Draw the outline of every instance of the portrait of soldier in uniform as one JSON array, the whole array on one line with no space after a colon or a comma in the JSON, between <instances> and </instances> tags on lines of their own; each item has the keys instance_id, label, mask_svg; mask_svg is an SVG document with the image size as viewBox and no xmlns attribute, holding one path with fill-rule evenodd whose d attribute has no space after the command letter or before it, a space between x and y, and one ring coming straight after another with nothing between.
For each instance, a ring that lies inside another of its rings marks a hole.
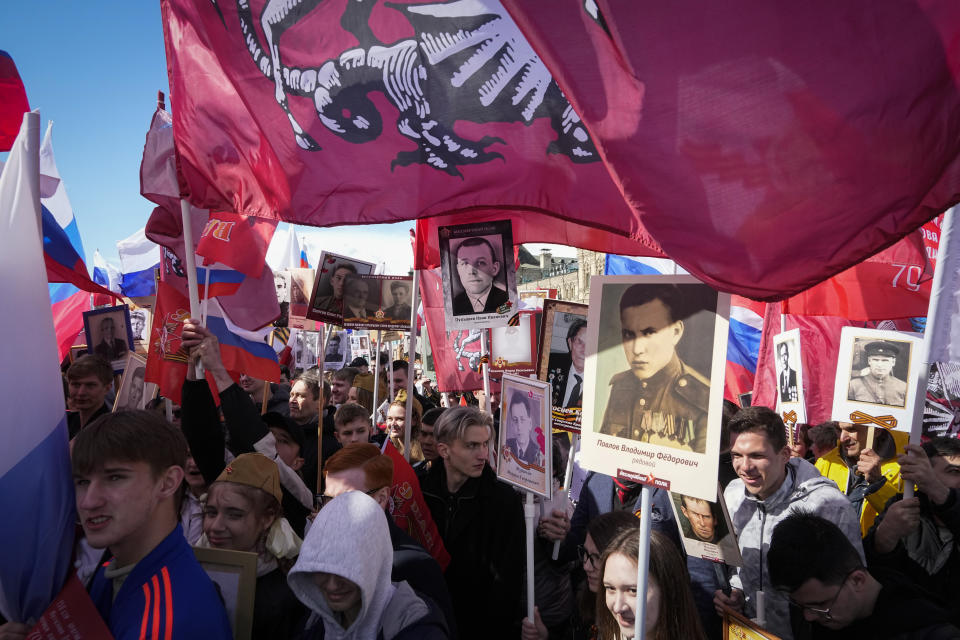
<instances>
[{"instance_id":1,"label":"portrait of soldier in uniform","mask_svg":"<svg viewBox=\"0 0 960 640\"><path fill-rule=\"evenodd\" d=\"M778 377L778 386L781 402L798 402L797 376L796 371L789 366L790 355L787 341L779 343L777 350L778 360L777 369L779 370Z\"/></svg>"},{"instance_id":2,"label":"portrait of soldier in uniform","mask_svg":"<svg viewBox=\"0 0 960 640\"><path fill-rule=\"evenodd\" d=\"M866 367L849 381L847 400L884 405L894 407L906 407L907 383L894 375L894 370L901 355L901 343L906 350L905 358L909 358L909 344L883 340L869 342L862 348Z\"/></svg>"},{"instance_id":3,"label":"portrait of soldier in uniform","mask_svg":"<svg viewBox=\"0 0 960 640\"><path fill-rule=\"evenodd\" d=\"M388 283L390 297L383 296L384 301L385 299L393 302L384 309L385 316L389 319L409 322L411 315L411 285L410 281L401 280Z\"/></svg>"},{"instance_id":4,"label":"portrait of soldier in uniform","mask_svg":"<svg viewBox=\"0 0 960 640\"><path fill-rule=\"evenodd\" d=\"M609 396L598 432L648 443L700 453L705 452L710 385L709 380L684 361L676 352L685 335L685 321L706 307L696 299L717 294L704 285L635 284L626 288L619 300L620 339L627 369L611 377Z\"/></svg>"}]
</instances>

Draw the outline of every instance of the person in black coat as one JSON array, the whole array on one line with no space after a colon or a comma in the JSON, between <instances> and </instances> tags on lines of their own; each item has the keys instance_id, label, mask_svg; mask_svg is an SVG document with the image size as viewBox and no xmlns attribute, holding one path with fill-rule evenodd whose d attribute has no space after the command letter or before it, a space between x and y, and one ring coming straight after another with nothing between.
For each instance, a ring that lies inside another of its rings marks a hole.
<instances>
[{"instance_id":1,"label":"person in black coat","mask_svg":"<svg viewBox=\"0 0 960 640\"><path fill-rule=\"evenodd\" d=\"M499 482L487 464L492 428L490 415L474 407L457 407L444 412L435 425L435 435L442 464L435 464L421 481L422 493L451 559L446 575L460 637L464 640L506 637L519 637L520 630L523 576L525 571L525 528L520 496L510 487Z\"/></svg>"}]
</instances>

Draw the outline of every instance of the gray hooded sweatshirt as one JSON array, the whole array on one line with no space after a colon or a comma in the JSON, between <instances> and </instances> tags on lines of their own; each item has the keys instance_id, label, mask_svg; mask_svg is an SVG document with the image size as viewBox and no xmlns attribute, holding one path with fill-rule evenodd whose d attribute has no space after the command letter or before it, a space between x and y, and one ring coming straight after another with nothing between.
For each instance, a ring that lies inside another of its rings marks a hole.
<instances>
[{"instance_id":1,"label":"gray hooded sweatshirt","mask_svg":"<svg viewBox=\"0 0 960 640\"><path fill-rule=\"evenodd\" d=\"M791 458L787 463L785 480L776 492L762 501L746 492L743 481L738 478L727 486L724 497L738 540L744 564L730 580L731 586L745 592L745 614L752 619L757 618L756 591L764 590L766 629L786 640L792 639L788 600L786 595L776 591L770 581L767 563L767 552L775 526L791 514L800 512L816 514L836 524L850 541L863 559L863 553L858 514L833 481L822 476L812 464L800 458Z\"/></svg>"},{"instance_id":2,"label":"gray hooded sweatshirt","mask_svg":"<svg viewBox=\"0 0 960 640\"><path fill-rule=\"evenodd\" d=\"M405 582L390 583L393 552L385 512L376 501L359 491L351 491L335 498L319 512L303 543L298 560L288 575L288 583L297 598L313 612L306 626L308 630L321 622L324 626L324 640L373 640L382 629L384 640L389 640L406 627L428 616L430 609ZM361 608L356 620L346 630L341 626L338 616L332 612L313 575L318 572L331 573L347 579L360 587L362 601Z\"/></svg>"}]
</instances>

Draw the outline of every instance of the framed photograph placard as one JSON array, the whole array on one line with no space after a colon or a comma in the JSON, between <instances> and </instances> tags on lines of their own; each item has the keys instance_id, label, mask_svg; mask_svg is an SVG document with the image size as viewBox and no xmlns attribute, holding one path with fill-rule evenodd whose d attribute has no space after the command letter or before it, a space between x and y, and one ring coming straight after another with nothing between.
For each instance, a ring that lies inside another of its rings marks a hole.
<instances>
[{"instance_id":1,"label":"framed photograph placard","mask_svg":"<svg viewBox=\"0 0 960 640\"><path fill-rule=\"evenodd\" d=\"M291 283L291 275L289 271L275 271L274 276L275 286L280 313L279 317L274 322L274 326L279 327L287 327L289 322L290 293Z\"/></svg>"},{"instance_id":2,"label":"framed photograph placard","mask_svg":"<svg viewBox=\"0 0 960 640\"><path fill-rule=\"evenodd\" d=\"M707 500L715 500L722 411L723 388L729 321L730 295L719 293L690 276L633 276L596 276L591 279L587 329L584 398L581 437L581 463L584 468Z\"/></svg>"},{"instance_id":3,"label":"framed photograph placard","mask_svg":"<svg viewBox=\"0 0 960 640\"><path fill-rule=\"evenodd\" d=\"M538 358L537 378L551 384L552 424L553 428L579 433L584 385L587 329L587 305L548 299L543 304L540 350Z\"/></svg>"},{"instance_id":4,"label":"framed photograph placard","mask_svg":"<svg viewBox=\"0 0 960 640\"><path fill-rule=\"evenodd\" d=\"M713 501L675 493L670 493L671 504L682 542L687 555L702 558L732 566L742 566L742 558L722 493L719 489Z\"/></svg>"},{"instance_id":5,"label":"framed photograph placard","mask_svg":"<svg viewBox=\"0 0 960 640\"><path fill-rule=\"evenodd\" d=\"M490 372L494 374L510 373L525 376L535 373L537 354L535 315L532 311L523 311L518 314L518 324L490 329L490 347L491 351Z\"/></svg>"},{"instance_id":6,"label":"framed photograph placard","mask_svg":"<svg viewBox=\"0 0 960 640\"><path fill-rule=\"evenodd\" d=\"M834 420L869 426L878 426L893 430L909 432L912 421L916 384L921 373L920 352L922 339L915 335L901 332L851 327L842 328L835 384L832 416Z\"/></svg>"},{"instance_id":7,"label":"framed photograph placard","mask_svg":"<svg viewBox=\"0 0 960 640\"><path fill-rule=\"evenodd\" d=\"M751 620L737 612L725 607L723 618L723 640L781 640L780 637L773 634L767 631Z\"/></svg>"},{"instance_id":8,"label":"framed photograph placard","mask_svg":"<svg viewBox=\"0 0 960 640\"><path fill-rule=\"evenodd\" d=\"M311 281L313 294L309 296L309 307L305 316L311 319L343 326L344 289L348 276L359 276L372 274L375 268L373 263L325 251L320 254L320 260L315 279Z\"/></svg>"},{"instance_id":9,"label":"framed photograph placard","mask_svg":"<svg viewBox=\"0 0 960 640\"><path fill-rule=\"evenodd\" d=\"M502 380L501 395L501 428L499 433L497 475L499 479L548 499L552 493L552 442L550 424L549 383L505 373Z\"/></svg>"},{"instance_id":10,"label":"framed photograph placard","mask_svg":"<svg viewBox=\"0 0 960 640\"><path fill-rule=\"evenodd\" d=\"M346 277L343 292L343 327L351 329L386 329L409 331L410 327L412 298L412 276L366 275L355 275L351 274Z\"/></svg>"},{"instance_id":11,"label":"framed photograph placard","mask_svg":"<svg viewBox=\"0 0 960 640\"><path fill-rule=\"evenodd\" d=\"M211 548L193 547L195 557L209 577L216 585L223 600L231 626L234 640L250 640L252 633L253 607L254 603L257 573L257 557L256 553Z\"/></svg>"},{"instance_id":12,"label":"framed photograph placard","mask_svg":"<svg viewBox=\"0 0 960 640\"><path fill-rule=\"evenodd\" d=\"M156 394L158 387L155 383L145 382L146 364L146 358L133 352L129 352L125 363L124 370L114 402L113 411L145 409L146 405Z\"/></svg>"},{"instance_id":13,"label":"framed photograph placard","mask_svg":"<svg viewBox=\"0 0 960 640\"><path fill-rule=\"evenodd\" d=\"M115 306L105 307L83 312L83 322L88 352L98 356L111 363L115 374L119 374L123 369L129 352L134 350L133 334L131 329L130 310L125 304Z\"/></svg>"},{"instance_id":14,"label":"framed photograph placard","mask_svg":"<svg viewBox=\"0 0 960 640\"><path fill-rule=\"evenodd\" d=\"M447 332L464 329L506 326L510 317L516 312L518 302L511 221L492 221L488 222L446 226L438 228L446 328Z\"/></svg>"},{"instance_id":15,"label":"framed photograph placard","mask_svg":"<svg viewBox=\"0 0 960 640\"><path fill-rule=\"evenodd\" d=\"M314 271L306 268L289 269L290 281L290 285L289 294L290 298L289 311L289 318L304 318L309 317L308 312L308 302L310 299L310 294L314 286Z\"/></svg>"},{"instance_id":16,"label":"framed photograph placard","mask_svg":"<svg viewBox=\"0 0 960 640\"><path fill-rule=\"evenodd\" d=\"M777 411L783 419L788 431L792 431L796 424L807 422L805 408L801 341L799 329L794 329L774 336L773 341L774 348L773 352L775 368L777 379Z\"/></svg>"}]
</instances>

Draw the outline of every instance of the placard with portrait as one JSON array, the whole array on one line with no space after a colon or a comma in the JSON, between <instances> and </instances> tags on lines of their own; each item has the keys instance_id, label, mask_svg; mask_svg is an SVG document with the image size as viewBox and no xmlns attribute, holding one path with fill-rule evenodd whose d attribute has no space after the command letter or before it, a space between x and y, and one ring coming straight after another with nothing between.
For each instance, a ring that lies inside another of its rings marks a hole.
<instances>
[{"instance_id":1,"label":"placard with portrait","mask_svg":"<svg viewBox=\"0 0 960 640\"><path fill-rule=\"evenodd\" d=\"M311 282L313 295L309 295L309 307L306 313L307 318L343 326L344 287L349 276L360 276L372 274L375 268L373 263L325 251L320 254L320 262L314 278Z\"/></svg>"},{"instance_id":2,"label":"placard with portrait","mask_svg":"<svg viewBox=\"0 0 960 640\"><path fill-rule=\"evenodd\" d=\"M488 222L439 227L438 233L444 301L446 331L451 331L464 329L505 326L517 309L518 300L511 221L492 221Z\"/></svg>"},{"instance_id":3,"label":"placard with portrait","mask_svg":"<svg viewBox=\"0 0 960 640\"><path fill-rule=\"evenodd\" d=\"M917 335L903 332L852 327L843 327L841 336L834 392L832 416L834 420L869 426L879 426L888 429L909 432L911 427L918 379L921 374L920 354L922 339Z\"/></svg>"},{"instance_id":4,"label":"placard with portrait","mask_svg":"<svg viewBox=\"0 0 960 640\"><path fill-rule=\"evenodd\" d=\"M500 424L498 447L497 474L499 479L549 499L552 493L552 442L550 426L549 395L549 384L537 380L505 373L502 379L501 393Z\"/></svg>"},{"instance_id":5,"label":"placard with portrait","mask_svg":"<svg viewBox=\"0 0 960 640\"><path fill-rule=\"evenodd\" d=\"M724 378L729 321L730 298L689 276L596 276L591 278L587 330L584 400L581 436L582 467L608 475L642 482L695 497L714 500L718 467Z\"/></svg>"},{"instance_id":6,"label":"placard with portrait","mask_svg":"<svg viewBox=\"0 0 960 640\"><path fill-rule=\"evenodd\" d=\"M587 305L549 299L544 302L541 324L541 336L537 377L551 385L552 426L556 429L562 429L576 433L580 432L581 411L584 386L587 327Z\"/></svg>"}]
</instances>

